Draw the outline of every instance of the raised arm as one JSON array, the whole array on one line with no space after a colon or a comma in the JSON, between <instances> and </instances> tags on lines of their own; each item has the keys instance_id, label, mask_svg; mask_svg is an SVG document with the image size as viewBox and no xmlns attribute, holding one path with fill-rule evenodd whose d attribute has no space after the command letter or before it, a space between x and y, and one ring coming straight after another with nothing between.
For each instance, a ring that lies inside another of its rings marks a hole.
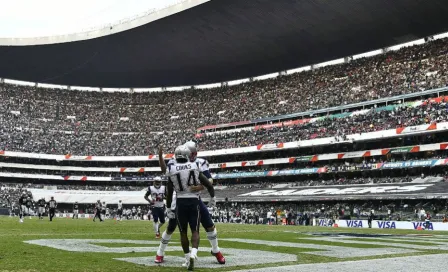
<instances>
[{"instance_id":1,"label":"raised arm","mask_svg":"<svg viewBox=\"0 0 448 272\"><path fill-rule=\"evenodd\" d=\"M213 198L215 197L215 193L213 185L211 183L207 177L202 173L199 174L199 179L202 185L206 188L209 193L212 199Z\"/></svg>"},{"instance_id":2,"label":"raised arm","mask_svg":"<svg viewBox=\"0 0 448 272\"><path fill-rule=\"evenodd\" d=\"M166 201L166 206L169 208L171 208L172 201L173 195L174 190L173 185L170 178L168 178L167 186L166 188L167 192Z\"/></svg>"},{"instance_id":3,"label":"raised arm","mask_svg":"<svg viewBox=\"0 0 448 272\"><path fill-rule=\"evenodd\" d=\"M163 146L161 145L159 145L158 152L159 161L159 165L161 169L162 174L165 174L166 172L167 167L163 157Z\"/></svg>"},{"instance_id":4,"label":"raised arm","mask_svg":"<svg viewBox=\"0 0 448 272\"><path fill-rule=\"evenodd\" d=\"M150 190L148 189L144 196L144 199L150 203L151 203L152 199L149 199L149 197L151 194L150 195Z\"/></svg>"}]
</instances>

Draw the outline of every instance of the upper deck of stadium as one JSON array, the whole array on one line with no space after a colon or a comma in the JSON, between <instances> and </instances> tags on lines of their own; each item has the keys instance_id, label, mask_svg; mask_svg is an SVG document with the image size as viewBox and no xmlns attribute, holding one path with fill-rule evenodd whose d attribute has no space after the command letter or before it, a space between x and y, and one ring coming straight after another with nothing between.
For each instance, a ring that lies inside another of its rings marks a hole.
<instances>
[{"instance_id":1,"label":"upper deck of stadium","mask_svg":"<svg viewBox=\"0 0 448 272\"><path fill-rule=\"evenodd\" d=\"M330 2L326 1L298 2L286 0L271 1L259 0L249 2L233 0L215 0L211 1L188 1L163 11L170 16L148 15L158 20L120 32L120 26L84 35L80 34L36 40L23 39L1 40L0 55L0 77L35 82L66 85L119 88L128 87L142 88L172 86L184 86L222 82L272 73L374 50L443 32L448 29L448 23L445 19L448 9L444 0L436 0L425 3L415 0L398 0L394 1L380 0L374 2L346 0ZM191 8L181 11L186 2Z\"/></svg>"}]
</instances>

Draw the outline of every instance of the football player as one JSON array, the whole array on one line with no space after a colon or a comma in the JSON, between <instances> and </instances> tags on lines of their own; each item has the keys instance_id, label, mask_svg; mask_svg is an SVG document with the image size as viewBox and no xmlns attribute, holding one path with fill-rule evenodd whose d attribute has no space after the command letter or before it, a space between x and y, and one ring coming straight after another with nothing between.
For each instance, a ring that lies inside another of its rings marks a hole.
<instances>
[{"instance_id":1,"label":"football player","mask_svg":"<svg viewBox=\"0 0 448 272\"><path fill-rule=\"evenodd\" d=\"M200 200L199 204L200 206L201 219L201 223L204 228L206 232L207 238L212 246L211 254L216 257L217 261L221 264L225 264L225 259L218 246L217 231L213 221L210 215L209 210L205 204ZM209 164L207 160L202 158L197 158L197 147L195 142L190 141L185 144L191 152L190 161L198 163L200 167L200 171L208 178L211 184L213 184L213 180L209 168ZM210 209L216 205L216 200L214 197L210 199L209 205Z\"/></svg>"},{"instance_id":2,"label":"football player","mask_svg":"<svg viewBox=\"0 0 448 272\"><path fill-rule=\"evenodd\" d=\"M162 185L162 181L161 177L155 177L153 181L153 185L149 187L144 197L152 206L153 223L155 234L156 234L156 238L160 238L160 229L165 222L165 204L163 201L165 197L166 192L166 188ZM160 225L158 224L160 220Z\"/></svg>"},{"instance_id":3,"label":"football player","mask_svg":"<svg viewBox=\"0 0 448 272\"><path fill-rule=\"evenodd\" d=\"M29 218L30 220L31 218L31 211L33 210L33 206L34 204L32 198L31 192L29 192L28 195L26 202L26 210L28 214Z\"/></svg>"},{"instance_id":4,"label":"football player","mask_svg":"<svg viewBox=\"0 0 448 272\"><path fill-rule=\"evenodd\" d=\"M48 204L49 209L49 213L50 221L52 221L52 220L55 215L55 210L57 207L57 202L55 201L53 196L52 196Z\"/></svg>"},{"instance_id":5,"label":"football player","mask_svg":"<svg viewBox=\"0 0 448 272\"><path fill-rule=\"evenodd\" d=\"M101 213L103 221L106 219L106 213L107 207L106 202L103 201L101 209Z\"/></svg>"},{"instance_id":6,"label":"football player","mask_svg":"<svg viewBox=\"0 0 448 272\"><path fill-rule=\"evenodd\" d=\"M142 210L140 206L138 206L137 209L137 220L141 220L142 218Z\"/></svg>"},{"instance_id":7,"label":"football player","mask_svg":"<svg viewBox=\"0 0 448 272\"><path fill-rule=\"evenodd\" d=\"M73 214L72 218L73 220L76 216L76 219L78 219L79 213L79 207L78 202L75 202L73 206Z\"/></svg>"},{"instance_id":8,"label":"football player","mask_svg":"<svg viewBox=\"0 0 448 272\"><path fill-rule=\"evenodd\" d=\"M176 225L176 221L175 214L170 212L176 210L176 193L174 192L173 200L170 209L167 209L167 216L169 219L167 228L162 235L162 239L158 249L155 261L157 263L163 263L164 252L171 238L172 233L175 231ZM225 264L225 259L219 249L216 230L208 212L207 208L200 200L200 205L204 206L207 212L204 216L208 215L208 219L203 220L202 215L205 209L200 209L201 215L201 222L202 226L206 229L207 236L212 246L212 253L217 259L220 264ZM166 172L167 166L163 158L163 149L161 145L159 148L159 164L161 168L162 173ZM198 162L199 166L207 166L207 168L203 168L199 171L208 171L208 172L202 172L204 175L209 174L209 182L211 178L211 176L208 169L208 162L202 165L203 161ZM193 191L199 191L203 189L201 185L199 186L192 186L191 189ZM196 163L196 160L192 156L197 156L197 152L196 154L190 154L190 163L192 158ZM168 163L168 165L172 165L176 162L172 159Z\"/></svg>"},{"instance_id":9,"label":"football player","mask_svg":"<svg viewBox=\"0 0 448 272\"><path fill-rule=\"evenodd\" d=\"M95 221L96 220L94 219L99 218L100 222L104 221L103 220L101 215L102 205L100 200L96 200L98 201L95 204L95 214L93 220L94 223Z\"/></svg>"},{"instance_id":10,"label":"football player","mask_svg":"<svg viewBox=\"0 0 448 272\"><path fill-rule=\"evenodd\" d=\"M38 215L40 220L44 219L43 218L43 216L45 212L45 208L46 204L45 198L41 198L38 202Z\"/></svg>"},{"instance_id":11,"label":"football player","mask_svg":"<svg viewBox=\"0 0 448 272\"><path fill-rule=\"evenodd\" d=\"M208 179L200 171L198 163L190 161L191 152L187 146L183 145L176 148L175 153L175 160L173 164L169 164L166 173L168 177L167 190L167 206L171 207L174 190L176 193L176 210L175 214L181 238L181 243L187 263L188 271L194 271L194 263L197 257L199 242L199 222L200 218L199 205L199 193L191 190L191 186L196 186L203 185L208 191L211 197L214 198L214 188ZM192 249L190 253L189 241L187 234L187 229L189 225L192 235L191 239L192 245ZM172 213L171 208L167 212Z\"/></svg>"},{"instance_id":12,"label":"football player","mask_svg":"<svg viewBox=\"0 0 448 272\"><path fill-rule=\"evenodd\" d=\"M20 196L18 203L19 201L19 218L20 216L19 222L22 223L23 223L23 219L26 212L26 204L27 196L26 191L23 191L21 197Z\"/></svg>"},{"instance_id":13,"label":"football player","mask_svg":"<svg viewBox=\"0 0 448 272\"><path fill-rule=\"evenodd\" d=\"M122 200L119 200L118 204L117 213L117 220L122 221L123 211L123 205Z\"/></svg>"},{"instance_id":14,"label":"football player","mask_svg":"<svg viewBox=\"0 0 448 272\"><path fill-rule=\"evenodd\" d=\"M136 214L137 212L135 206L133 206L132 209L132 219L135 220L136 218Z\"/></svg>"}]
</instances>

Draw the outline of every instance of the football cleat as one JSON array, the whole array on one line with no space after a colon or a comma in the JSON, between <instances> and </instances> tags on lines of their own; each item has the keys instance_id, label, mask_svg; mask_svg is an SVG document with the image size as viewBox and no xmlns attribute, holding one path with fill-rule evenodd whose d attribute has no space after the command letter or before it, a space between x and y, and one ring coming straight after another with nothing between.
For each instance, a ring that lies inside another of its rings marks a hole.
<instances>
[{"instance_id":1,"label":"football cleat","mask_svg":"<svg viewBox=\"0 0 448 272\"><path fill-rule=\"evenodd\" d=\"M187 271L194 271L194 266L195 258L190 258L187 269Z\"/></svg>"},{"instance_id":2,"label":"football cleat","mask_svg":"<svg viewBox=\"0 0 448 272\"><path fill-rule=\"evenodd\" d=\"M221 252L220 251L216 253L213 253L211 250L211 255L215 256L219 264L225 264L225 258Z\"/></svg>"},{"instance_id":3,"label":"football cleat","mask_svg":"<svg viewBox=\"0 0 448 272\"><path fill-rule=\"evenodd\" d=\"M155 263L159 263L159 264L164 262L164 256L162 256L156 255Z\"/></svg>"}]
</instances>

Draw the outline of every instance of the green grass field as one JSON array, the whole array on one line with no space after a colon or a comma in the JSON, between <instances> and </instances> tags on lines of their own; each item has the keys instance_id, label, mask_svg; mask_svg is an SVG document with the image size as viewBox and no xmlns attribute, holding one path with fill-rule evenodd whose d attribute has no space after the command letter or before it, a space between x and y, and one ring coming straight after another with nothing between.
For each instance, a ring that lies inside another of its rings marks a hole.
<instances>
[{"instance_id":1,"label":"green grass field","mask_svg":"<svg viewBox=\"0 0 448 272\"><path fill-rule=\"evenodd\" d=\"M130 221L116 222L112 219L102 223L84 219L75 220L58 218L53 221L26 218L24 223L20 224L17 218L0 217L0 271L185 271L180 265L183 254L180 249L179 236L176 230L164 259L168 262L162 266L156 266L153 261L159 240L155 239L151 221ZM359 260L444 253L448 253L448 233L427 231L383 230L313 227L218 224L219 244L227 260L227 264L218 266L209 252L210 246L204 232L201 233L201 250L196 271L225 271L244 270L265 267L275 267L294 264L340 262L352 260ZM377 237L371 234L390 235L385 237ZM348 234L359 234L352 237Z\"/></svg>"}]
</instances>

